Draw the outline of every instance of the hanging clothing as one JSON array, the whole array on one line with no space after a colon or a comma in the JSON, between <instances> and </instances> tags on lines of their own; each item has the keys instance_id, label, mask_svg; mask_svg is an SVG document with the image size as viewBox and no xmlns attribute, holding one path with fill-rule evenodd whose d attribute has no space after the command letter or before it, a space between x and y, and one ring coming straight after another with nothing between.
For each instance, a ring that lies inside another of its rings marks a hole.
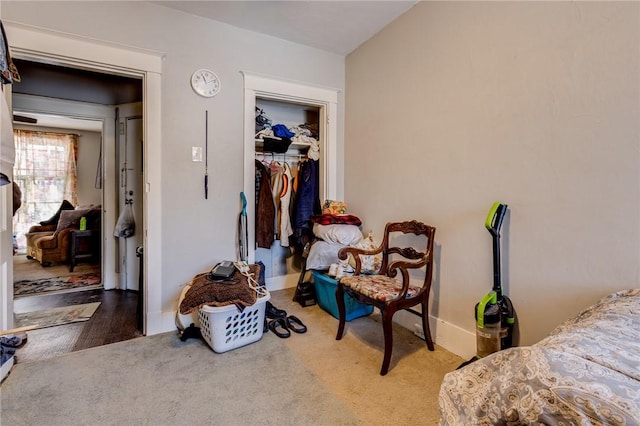
<instances>
[{"instance_id":1,"label":"hanging clothing","mask_svg":"<svg viewBox=\"0 0 640 426\"><path fill-rule=\"evenodd\" d=\"M297 210L294 225L296 228L301 227L309 221L312 215L321 213L321 205L319 199L319 161L315 160L309 160L304 162L298 175L299 180L298 185Z\"/></svg>"},{"instance_id":2,"label":"hanging clothing","mask_svg":"<svg viewBox=\"0 0 640 426\"><path fill-rule=\"evenodd\" d=\"M273 198L270 185L271 180L269 169L261 162L255 159L256 192L255 227L256 243L257 247L270 249L274 240L275 206L273 202Z\"/></svg>"},{"instance_id":3,"label":"hanging clothing","mask_svg":"<svg viewBox=\"0 0 640 426\"><path fill-rule=\"evenodd\" d=\"M279 235L281 219L281 212L280 205L281 201L280 197L283 187L283 179L284 167L279 161L273 161L270 163L271 183L271 191L275 208L275 212L274 229L276 234L274 239L279 239Z\"/></svg>"},{"instance_id":4,"label":"hanging clothing","mask_svg":"<svg viewBox=\"0 0 640 426\"><path fill-rule=\"evenodd\" d=\"M293 233L290 214L290 203L292 192L292 183L293 178L289 164L285 162L283 166L283 188L280 194L280 243L282 247L289 247L289 238Z\"/></svg>"},{"instance_id":5,"label":"hanging clothing","mask_svg":"<svg viewBox=\"0 0 640 426\"><path fill-rule=\"evenodd\" d=\"M21 80L19 73L12 60L9 49L7 37L2 23L0 20L0 82L3 84L10 84L14 82L20 82Z\"/></svg>"},{"instance_id":6,"label":"hanging clothing","mask_svg":"<svg viewBox=\"0 0 640 426\"><path fill-rule=\"evenodd\" d=\"M310 219L312 215L321 213L321 206L319 198L319 160L307 160L301 164L297 177L298 180L296 198L296 211L294 221L294 238L297 245L304 245L306 239L310 239L313 237L312 226Z\"/></svg>"},{"instance_id":7,"label":"hanging clothing","mask_svg":"<svg viewBox=\"0 0 640 426\"><path fill-rule=\"evenodd\" d=\"M300 165L304 160L300 159L298 162L294 163L293 167L290 167L289 170L292 174L290 186L291 190L289 198L289 210L288 210L292 232L295 232L295 228L293 224L296 216L297 189L298 176ZM295 244L290 237L290 245Z\"/></svg>"}]
</instances>

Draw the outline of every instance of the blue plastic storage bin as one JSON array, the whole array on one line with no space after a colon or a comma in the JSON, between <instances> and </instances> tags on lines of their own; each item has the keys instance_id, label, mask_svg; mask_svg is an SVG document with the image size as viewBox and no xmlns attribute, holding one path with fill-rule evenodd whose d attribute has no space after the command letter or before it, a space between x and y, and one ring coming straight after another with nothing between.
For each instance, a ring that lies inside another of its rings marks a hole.
<instances>
[{"instance_id":1,"label":"blue plastic storage bin","mask_svg":"<svg viewBox=\"0 0 640 426\"><path fill-rule=\"evenodd\" d=\"M317 271L313 271L314 280L316 291L316 297L318 305L334 317L339 318L336 296L337 281L323 273ZM369 315L373 312L373 306L363 304L358 302L346 293L344 296L346 312L346 322L356 318Z\"/></svg>"}]
</instances>

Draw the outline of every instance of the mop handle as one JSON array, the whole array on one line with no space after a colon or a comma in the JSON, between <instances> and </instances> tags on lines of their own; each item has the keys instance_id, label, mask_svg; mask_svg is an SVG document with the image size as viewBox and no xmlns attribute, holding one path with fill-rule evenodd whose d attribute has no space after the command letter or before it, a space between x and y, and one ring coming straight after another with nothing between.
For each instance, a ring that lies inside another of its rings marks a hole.
<instances>
[{"instance_id":1,"label":"mop handle","mask_svg":"<svg viewBox=\"0 0 640 426\"><path fill-rule=\"evenodd\" d=\"M247 200L245 195L244 192L242 192L240 193L242 204L242 208L241 212L242 216L247 216L246 208L247 206Z\"/></svg>"}]
</instances>

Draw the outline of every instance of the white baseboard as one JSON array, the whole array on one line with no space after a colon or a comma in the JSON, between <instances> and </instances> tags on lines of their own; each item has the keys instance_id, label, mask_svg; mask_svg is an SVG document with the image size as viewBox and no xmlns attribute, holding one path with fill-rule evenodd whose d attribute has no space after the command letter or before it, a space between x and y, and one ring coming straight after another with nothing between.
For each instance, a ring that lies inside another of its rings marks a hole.
<instances>
[{"instance_id":1,"label":"white baseboard","mask_svg":"<svg viewBox=\"0 0 640 426\"><path fill-rule=\"evenodd\" d=\"M432 333L434 333L436 343L447 350L467 360L476 355L476 338L475 334L445 321L432 317L431 320Z\"/></svg>"},{"instance_id":2,"label":"white baseboard","mask_svg":"<svg viewBox=\"0 0 640 426\"><path fill-rule=\"evenodd\" d=\"M273 277L265 279L266 288L270 291L275 291L284 289L289 288L296 287L299 279L300 273L291 274L280 276Z\"/></svg>"},{"instance_id":3,"label":"white baseboard","mask_svg":"<svg viewBox=\"0 0 640 426\"><path fill-rule=\"evenodd\" d=\"M476 339L475 334L438 318L431 316L429 317L432 337L435 343L448 351L457 355L465 359L469 359L475 355L476 351ZM407 312L398 312L394 317L394 321L414 332L416 329L416 324L421 324L421 319L417 316Z\"/></svg>"},{"instance_id":4,"label":"white baseboard","mask_svg":"<svg viewBox=\"0 0 640 426\"><path fill-rule=\"evenodd\" d=\"M152 335L177 330L176 321L176 311L169 312L161 312L149 313L147 316L146 331L145 335Z\"/></svg>"}]
</instances>

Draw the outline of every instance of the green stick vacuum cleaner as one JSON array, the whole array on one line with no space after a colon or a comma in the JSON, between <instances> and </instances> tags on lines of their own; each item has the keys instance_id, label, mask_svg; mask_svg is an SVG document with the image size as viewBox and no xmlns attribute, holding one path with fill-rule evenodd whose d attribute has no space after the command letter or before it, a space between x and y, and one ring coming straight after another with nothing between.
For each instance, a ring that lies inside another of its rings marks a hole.
<instances>
[{"instance_id":1,"label":"green stick vacuum cleaner","mask_svg":"<svg viewBox=\"0 0 640 426\"><path fill-rule=\"evenodd\" d=\"M515 322L515 314L511 300L503 294L501 280L500 237L500 229L508 206L497 201L491 208L486 219L485 226L491 235L493 242L493 290L485 295L475 307L477 347L477 357L482 358L500 350L512 347L513 343L513 333Z\"/></svg>"}]
</instances>

